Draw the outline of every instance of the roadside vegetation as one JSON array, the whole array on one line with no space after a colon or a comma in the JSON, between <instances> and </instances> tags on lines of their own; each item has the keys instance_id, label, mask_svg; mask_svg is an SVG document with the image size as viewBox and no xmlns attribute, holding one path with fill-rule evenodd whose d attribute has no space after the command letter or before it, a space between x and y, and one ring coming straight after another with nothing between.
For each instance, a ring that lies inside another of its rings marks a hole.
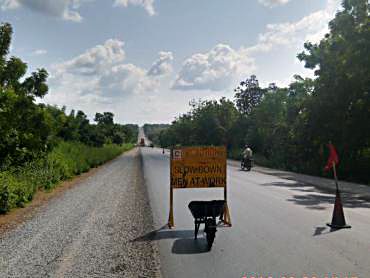
<instances>
[{"instance_id":1,"label":"roadside vegetation","mask_svg":"<svg viewBox=\"0 0 370 278\"><path fill-rule=\"evenodd\" d=\"M12 35L12 28L10 24L5 23L0 25L0 213L5 213L15 207L21 207L32 199L38 189L51 189L61 181L68 179L99 165L132 148L137 139L138 131L138 125L123 125L114 123L114 116L111 112L96 113L93 125L83 111L74 111L66 112L66 107L61 108L36 102L48 93L47 79L49 73L44 69L39 69L26 78L27 66L20 58L8 56Z\"/></svg>"},{"instance_id":2,"label":"roadside vegetation","mask_svg":"<svg viewBox=\"0 0 370 278\"><path fill-rule=\"evenodd\" d=\"M170 125L168 124L144 124L143 128L145 133L145 134L149 140L153 142L153 144L157 145L158 147L160 144L160 139L159 137L160 133L170 127Z\"/></svg>"},{"instance_id":3,"label":"roadside vegetation","mask_svg":"<svg viewBox=\"0 0 370 278\"><path fill-rule=\"evenodd\" d=\"M256 76L252 76L239 84L235 90L234 101L223 98L217 101L193 101L190 105L190 111L176 118L168 129L162 130L157 129L158 135L151 135L154 141L164 147L179 145L226 145L230 156L238 159L244 144L250 145L256 153L257 164L316 175L324 175L323 170L327 157L327 144L330 140L338 150L340 159L339 174L341 178L370 184L370 15L368 0L348 1L343 1L342 9L329 24L329 32L317 45L309 42L304 44L305 51L298 54L298 59L305 63L305 67L314 70L315 79L303 78L297 75L288 87L278 87L272 83L266 88L261 88Z\"/></svg>"},{"instance_id":4,"label":"roadside vegetation","mask_svg":"<svg viewBox=\"0 0 370 278\"><path fill-rule=\"evenodd\" d=\"M123 152L132 148L133 144L115 145L106 145L102 147L91 147L78 142L60 142L53 150L41 158L33 160L17 167L10 167L6 170L0 171L0 213L4 213L15 207L23 207L27 202L31 201L34 195L39 189L50 190L62 181L67 180L73 177L89 170L90 168L98 166L111 159L117 156Z\"/></svg>"}]
</instances>

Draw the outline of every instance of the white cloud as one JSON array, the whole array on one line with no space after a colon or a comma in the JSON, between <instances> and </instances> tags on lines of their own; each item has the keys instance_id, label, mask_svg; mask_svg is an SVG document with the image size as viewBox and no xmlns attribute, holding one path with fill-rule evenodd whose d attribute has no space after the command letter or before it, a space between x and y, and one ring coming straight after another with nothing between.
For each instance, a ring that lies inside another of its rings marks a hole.
<instances>
[{"instance_id":1,"label":"white cloud","mask_svg":"<svg viewBox=\"0 0 370 278\"><path fill-rule=\"evenodd\" d=\"M77 10L82 0L0 0L2 10L15 9L20 7L24 7L46 14L50 16L61 18L65 20L76 21L74 22L79 22L83 19Z\"/></svg>"},{"instance_id":2,"label":"white cloud","mask_svg":"<svg viewBox=\"0 0 370 278\"><path fill-rule=\"evenodd\" d=\"M172 72L172 66L173 56L172 52L159 52L159 58L153 63L151 67L148 71L147 74L150 76L160 76L168 74Z\"/></svg>"},{"instance_id":3,"label":"white cloud","mask_svg":"<svg viewBox=\"0 0 370 278\"><path fill-rule=\"evenodd\" d=\"M1 0L0 2L1 6L0 6L2 10L4 10L15 9L19 7L19 4L17 0Z\"/></svg>"},{"instance_id":4,"label":"white cloud","mask_svg":"<svg viewBox=\"0 0 370 278\"><path fill-rule=\"evenodd\" d=\"M125 52L123 48L125 42L115 39L109 39L103 45L98 45L67 61L52 66L50 70L51 76L49 83L51 88L51 93L47 96L46 101L50 103L78 105L82 103L88 107L87 103L96 105L101 104L113 104L122 101L122 99L130 96L156 92L160 84L160 79L156 76L151 76L147 74L148 70L137 66L133 64L125 63ZM166 58L172 61L172 54L169 52L160 52L160 58L168 57ZM164 70L168 69L164 66ZM163 67L159 66L160 70Z\"/></svg>"},{"instance_id":5,"label":"white cloud","mask_svg":"<svg viewBox=\"0 0 370 278\"><path fill-rule=\"evenodd\" d=\"M125 59L125 52L123 48L125 42L115 39L109 39L102 45L98 45L86 51L82 54L70 60L60 64L56 65L56 73L66 73L64 72L80 75L90 75L101 74L105 72L110 70L112 66L121 62Z\"/></svg>"},{"instance_id":6,"label":"white cloud","mask_svg":"<svg viewBox=\"0 0 370 278\"><path fill-rule=\"evenodd\" d=\"M47 51L44 49L39 49L34 51L33 50L32 55L37 56L43 55L47 54Z\"/></svg>"},{"instance_id":7,"label":"white cloud","mask_svg":"<svg viewBox=\"0 0 370 278\"><path fill-rule=\"evenodd\" d=\"M121 6L126 7L129 5L140 6L144 8L147 12L148 14L152 16L156 14L154 7L154 0L115 0L114 6Z\"/></svg>"},{"instance_id":8,"label":"white cloud","mask_svg":"<svg viewBox=\"0 0 370 278\"><path fill-rule=\"evenodd\" d=\"M280 5L284 5L288 3L291 0L258 0L258 2L265 6L270 7L270 8L273 7Z\"/></svg>"},{"instance_id":9,"label":"white cloud","mask_svg":"<svg viewBox=\"0 0 370 278\"><path fill-rule=\"evenodd\" d=\"M60 106L65 105L70 108L79 109L83 110L92 119L95 112L110 111L116 115L115 119L120 122L137 121L144 123L147 116L147 108L158 104L159 114L163 112L162 108L170 106L174 109L175 105L164 104L157 97L162 92L157 89L161 86L162 75L148 75L149 70L130 63L125 62L126 54L124 48L124 42L116 39L110 39L104 43L88 49L81 54L71 59L52 66L48 69L51 75L48 83L50 87L50 92L43 101L50 104L55 104ZM171 52L160 52L160 57L154 64L165 57L169 60L173 59Z\"/></svg>"},{"instance_id":10,"label":"white cloud","mask_svg":"<svg viewBox=\"0 0 370 278\"><path fill-rule=\"evenodd\" d=\"M123 64L112 67L110 71L106 72L100 79L98 83L99 89L103 95L110 97L122 96L128 94L143 94L147 92L151 92L156 91L159 85L159 81L156 79L148 77L145 70L132 64Z\"/></svg>"},{"instance_id":11,"label":"white cloud","mask_svg":"<svg viewBox=\"0 0 370 278\"><path fill-rule=\"evenodd\" d=\"M204 53L198 53L193 55L184 61L177 77L173 85L173 89L186 90L203 90L201 89L208 90L219 91L228 88L242 74L243 76L254 71L254 61L242 50L236 50L225 44L218 44L208 52Z\"/></svg>"},{"instance_id":12,"label":"white cloud","mask_svg":"<svg viewBox=\"0 0 370 278\"><path fill-rule=\"evenodd\" d=\"M0 0L0 8L3 10L16 9L22 7L28 8L35 11L54 17L63 19L68 21L81 22L83 18L82 17L79 12L79 9L82 3L96 1L94 0ZM121 6L126 7L130 5L140 6L144 8L149 15L155 15L155 10L153 5L155 0L114 0L114 6Z\"/></svg>"},{"instance_id":13,"label":"white cloud","mask_svg":"<svg viewBox=\"0 0 370 278\"><path fill-rule=\"evenodd\" d=\"M15 9L21 7L25 7L30 9L36 11L46 14L50 16L61 18L65 20L75 21L76 22L80 22L82 19L81 15L79 14L77 10L79 7L82 0L0 0L2 10Z\"/></svg>"},{"instance_id":14,"label":"white cloud","mask_svg":"<svg viewBox=\"0 0 370 278\"><path fill-rule=\"evenodd\" d=\"M296 53L302 49L304 41L318 42L328 31L328 22L333 18L336 11L340 5L340 0L328 0L326 8L312 13L295 22L289 22L273 24L267 24L265 32L259 35L257 44L250 47L243 47L238 50L234 50L230 46L223 44L217 45L207 53L200 53L194 54L184 61L173 85L173 89L186 90L206 90L219 91L229 89L240 77L244 78L249 74L257 70L255 66L255 61L260 53L262 55L268 52L280 51L282 47L290 49ZM282 0L280 1L264 1L265 3L269 2L280 3L282 4L288 1Z\"/></svg>"},{"instance_id":15,"label":"white cloud","mask_svg":"<svg viewBox=\"0 0 370 278\"><path fill-rule=\"evenodd\" d=\"M265 32L259 35L258 42L256 45L248 48L248 52L261 51L269 51L275 47L286 46L295 48L298 46L302 46L305 41L317 42L323 38L324 34L328 32L328 23L334 16L340 5L340 0L328 0L326 8L312 13L295 22L289 22L273 24L267 24Z\"/></svg>"}]
</instances>

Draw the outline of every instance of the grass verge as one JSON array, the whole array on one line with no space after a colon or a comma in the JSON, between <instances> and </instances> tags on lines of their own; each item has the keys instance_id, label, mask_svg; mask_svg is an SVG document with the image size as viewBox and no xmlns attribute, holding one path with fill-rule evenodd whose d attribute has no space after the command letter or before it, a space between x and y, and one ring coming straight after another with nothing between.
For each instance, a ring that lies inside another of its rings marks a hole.
<instances>
[{"instance_id":1,"label":"grass verge","mask_svg":"<svg viewBox=\"0 0 370 278\"><path fill-rule=\"evenodd\" d=\"M28 163L24 166L11 168L0 172L0 214L3 214L16 207L24 207L24 205L32 200L35 194L39 189L50 190L56 186L62 181L66 180L87 171L92 167L96 167L114 158L124 152L133 148L133 144L125 144L121 146L117 145L106 145L100 148L92 147L76 142L62 142L44 157Z\"/></svg>"}]
</instances>

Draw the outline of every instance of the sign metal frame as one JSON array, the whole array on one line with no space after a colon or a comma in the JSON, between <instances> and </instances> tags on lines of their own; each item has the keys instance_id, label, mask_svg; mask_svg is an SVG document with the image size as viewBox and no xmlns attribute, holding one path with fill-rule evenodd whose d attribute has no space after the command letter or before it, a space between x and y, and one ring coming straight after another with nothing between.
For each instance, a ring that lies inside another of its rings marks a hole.
<instances>
[{"instance_id":1,"label":"sign metal frame","mask_svg":"<svg viewBox=\"0 0 370 278\"><path fill-rule=\"evenodd\" d=\"M227 174L226 167L227 169L226 154L226 149L224 146L220 147L207 146L209 147L189 147L171 148L170 153L170 205L168 221L168 227L173 229L174 225L174 210L173 206L174 204L173 195L174 189L181 189L204 188L219 188L224 187L224 197L225 203L224 212L221 218L224 224L231 227L231 222L227 199ZM187 150L192 149L196 149L200 151L207 148L210 149L221 150L225 152L224 171L224 181L225 179L224 185L221 181L221 185L215 186L204 186L178 187L174 187L171 180L174 175L173 170L173 166L174 160L181 160L182 156L182 150L187 149ZM176 153L179 149L181 152Z\"/></svg>"}]
</instances>

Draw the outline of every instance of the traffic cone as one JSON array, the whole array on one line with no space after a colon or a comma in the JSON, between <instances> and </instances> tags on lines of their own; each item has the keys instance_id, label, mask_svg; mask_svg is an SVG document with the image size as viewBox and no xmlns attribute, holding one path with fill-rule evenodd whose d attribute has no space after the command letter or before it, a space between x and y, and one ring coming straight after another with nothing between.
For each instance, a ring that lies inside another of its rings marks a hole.
<instances>
[{"instance_id":1,"label":"traffic cone","mask_svg":"<svg viewBox=\"0 0 370 278\"><path fill-rule=\"evenodd\" d=\"M345 220L341 198L339 190L337 188L336 193L334 208L332 219L332 222L327 224L327 225L333 229L350 228L352 227L348 225L347 225Z\"/></svg>"}]
</instances>

